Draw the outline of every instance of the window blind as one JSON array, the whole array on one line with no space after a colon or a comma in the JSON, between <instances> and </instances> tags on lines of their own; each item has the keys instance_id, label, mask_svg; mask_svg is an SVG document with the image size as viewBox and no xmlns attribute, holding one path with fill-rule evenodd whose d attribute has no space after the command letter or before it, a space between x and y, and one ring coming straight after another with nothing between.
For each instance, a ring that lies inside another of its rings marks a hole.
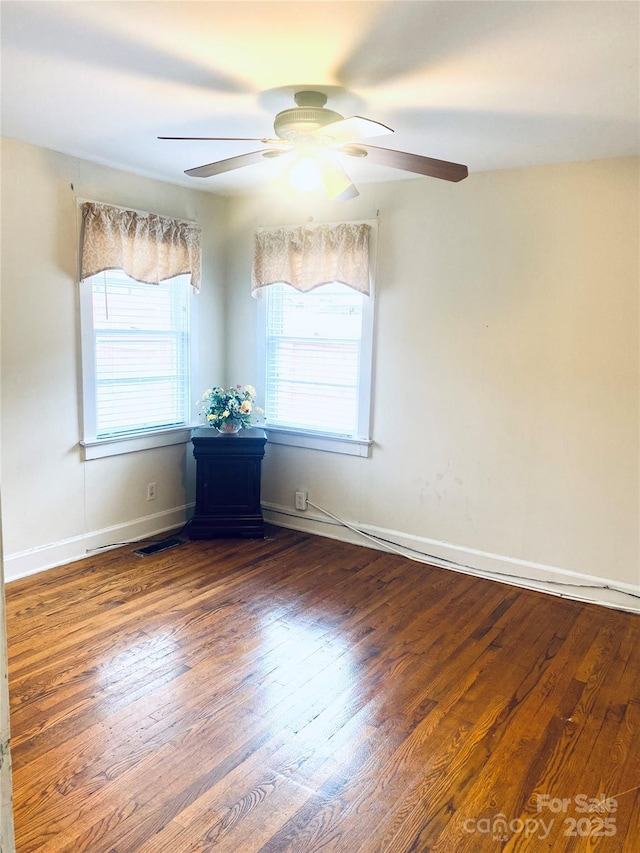
<instances>
[{"instance_id":1,"label":"window blind","mask_svg":"<svg viewBox=\"0 0 640 853\"><path fill-rule=\"evenodd\" d=\"M190 406L189 347L189 280L186 274L153 286L135 281L119 270L111 270L92 277L93 335L95 366L95 393L96 437L101 438L127 433L188 423Z\"/></svg>"},{"instance_id":2,"label":"window blind","mask_svg":"<svg viewBox=\"0 0 640 853\"><path fill-rule=\"evenodd\" d=\"M275 284L265 289L266 307L266 364L265 389L266 421L269 426L298 427L343 435L355 435L357 431L362 325L363 295L342 284L334 283L317 288L309 293L302 293L285 284Z\"/></svg>"}]
</instances>

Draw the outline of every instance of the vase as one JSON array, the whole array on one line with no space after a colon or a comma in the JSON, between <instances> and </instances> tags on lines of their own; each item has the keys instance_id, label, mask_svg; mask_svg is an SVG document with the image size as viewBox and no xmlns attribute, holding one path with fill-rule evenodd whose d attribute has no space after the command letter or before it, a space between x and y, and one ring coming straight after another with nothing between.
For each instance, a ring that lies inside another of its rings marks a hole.
<instances>
[{"instance_id":1,"label":"vase","mask_svg":"<svg viewBox=\"0 0 640 853\"><path fill-rule=\"evenodd\" d=\"M226 434L234 434L239 432L242 427L242 423L232 418L228 418L220 423L220 425L216 427L219 433Z\"/></svg>"}]
</instances>

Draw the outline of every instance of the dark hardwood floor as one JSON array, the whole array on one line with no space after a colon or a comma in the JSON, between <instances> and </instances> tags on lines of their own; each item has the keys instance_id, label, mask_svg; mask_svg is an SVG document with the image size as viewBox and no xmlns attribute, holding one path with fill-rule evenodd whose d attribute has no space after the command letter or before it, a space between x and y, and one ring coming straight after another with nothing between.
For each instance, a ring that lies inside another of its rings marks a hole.
<instances>
[{"instance_id":1,"label":"dark hardwood floor","mask_svg":"<svg viewBox=\"0 0 640 853\"><path fill-rule=\"evenodd\" d=\"M402 557L272 527L265 541L198 541L143 559L126 547L10 584L7 593L17 853L440 853L488 851L634 851L640 849L640 617L560 599L411 562Z\"/></svg>"}]
</instances>

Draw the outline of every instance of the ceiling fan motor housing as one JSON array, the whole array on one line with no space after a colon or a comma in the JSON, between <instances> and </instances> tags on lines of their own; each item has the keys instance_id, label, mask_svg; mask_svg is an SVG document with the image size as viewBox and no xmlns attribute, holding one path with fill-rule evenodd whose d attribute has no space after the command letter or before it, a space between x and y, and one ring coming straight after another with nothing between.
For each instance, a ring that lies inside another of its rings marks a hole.
<instances>
[{"instance_id":1,"label":"ceiling fan motor housing","mask_svg":"<svg viewBox=\"0 0 640 853\"><path fill-rule=\"evenodd\" d=\"M299 92L294 96L297 107L282 111L277 114L274 123L274 131L279 138L286 139L293 139L311 132L331 123L342 120L343 116L332 110L324 108L327 99L324 94L316 92Z\"/></svg>"}]
</instances>

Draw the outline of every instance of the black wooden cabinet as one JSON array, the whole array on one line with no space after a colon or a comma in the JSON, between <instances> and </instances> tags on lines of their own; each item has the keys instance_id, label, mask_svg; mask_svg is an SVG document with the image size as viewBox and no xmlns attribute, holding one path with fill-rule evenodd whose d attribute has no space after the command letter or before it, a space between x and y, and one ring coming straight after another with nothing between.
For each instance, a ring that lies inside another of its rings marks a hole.
<instances>
[{"instance_id":1,"label":"black wooden cabinet","mask_svg":"<svg viewBox=\"0 0 640 853\"><path fill-rule=\"evenodd\" d=\"M241 430L235 434L221 434L211 427L203 427L193 430L192 437L196 467L196 506L190 529L190 538L195 539L207 539L219 537L233 537L264 538L264 526L260 503L261 479L261 466L266 440L264 430L254 428Z\"/></svg>"}]
</instances>

